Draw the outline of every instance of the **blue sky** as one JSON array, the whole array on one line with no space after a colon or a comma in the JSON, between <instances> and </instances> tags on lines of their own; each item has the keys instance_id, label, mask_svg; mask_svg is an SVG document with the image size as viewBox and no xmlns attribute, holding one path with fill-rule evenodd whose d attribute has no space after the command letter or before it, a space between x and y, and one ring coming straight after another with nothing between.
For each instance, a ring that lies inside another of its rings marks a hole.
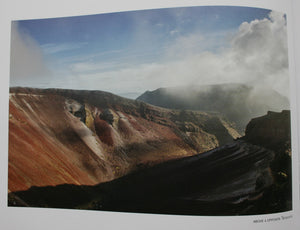
<instances>
[{"instance_id":1,"label":"blue sky","mask_svg":"<svg viewBox=\"0 0 300 230\"><path fill-rule=\"evenodd\" d=\"M260 25L267 29L274 29L275 20L284 21L285 17L278 15L273 17L271 10L243 7L209 6L211 7L197 7L162 9L113 13L85 16L62 18L16 21L12 23L11 86L26 86L46 88L48 87L65 88L102 90L133 98L147 90L153 90L157 88L180 85L185 83L190 84L194 82L208 84L236 81L254 82L255 80L246 78L242 80L230 76L239 73L234 73L238 55L242 54L242 50L236 50L241 39L251 45L256 39L265 46L271 34L266 35L260 29ZM213 70L219 66L210 66L212 61L220 64L219 73ZM286 25L281 23L277 30L281 28L280 33L286 33L285 29ZM226 78L220 74L224 69L228 69L229 74ZM285 43L286 37L282 36L278 42ZM232 63L224 63L228 58L232 58ZM242 25L245 25L246 30L242 32ZM205 69L207 65L211 69ZM252 36L252 40L247 39Z\"/></svg>"}]
</instances>

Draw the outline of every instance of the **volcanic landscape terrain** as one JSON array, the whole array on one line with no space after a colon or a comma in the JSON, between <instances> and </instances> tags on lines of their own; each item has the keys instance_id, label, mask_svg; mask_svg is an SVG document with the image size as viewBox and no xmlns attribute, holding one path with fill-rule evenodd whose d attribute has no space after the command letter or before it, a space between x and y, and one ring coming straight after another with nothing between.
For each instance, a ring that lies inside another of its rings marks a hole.
<instances>
[{"instance_id":1,"label":"volcanic landscape terrain","mask_svg":"<svg viewBox=\"0 0 300 230\"><path fill-rule=\"evenodd\" d=\"M280 112L270 112L266 115L251 120L243 130L241 125L245 123L244 118L236 121L222 110L212 109L203 110L191 107L167 108L160 107L138 100L131 100L101 91L67 90L59 89L11 88L9 106L9 131L8 206L17 206L71 208L116 211L199 215L234 215L268 213L291 210L291 185L290 114L288 110Z\"/></svg>"}]
</instances>

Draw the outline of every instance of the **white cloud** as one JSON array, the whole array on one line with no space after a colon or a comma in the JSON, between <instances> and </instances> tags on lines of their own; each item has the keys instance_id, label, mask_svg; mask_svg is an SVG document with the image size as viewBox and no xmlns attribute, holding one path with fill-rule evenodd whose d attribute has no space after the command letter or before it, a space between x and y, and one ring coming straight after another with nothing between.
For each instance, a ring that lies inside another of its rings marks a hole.
<instances>
[{"instance_id":1,"label":"white cloud","mask_svg":"<svg viewBox=\"0 0 300 230\"><path fill-rule=\"evenodd\" d=\"M247 83L264 87L271 87L285 96L289 96L289 84L287 38L286 20L283 14L276 12L271 12L268 18L242 23L237 31L233 34L229 30L227 36L221 31L208 34L197 32L178 37L172 43L160 50L161 58L148 63L131 65L131 58L145 60L146 53L141 54L136 50L127 51L126 55L119 50L110 52L120 52L120 56L115 59L106 60L96 58L105 54L101 53L94 56L81 57L71 57L64 64L64 70L57 70L57 76L52 78L47 87L58 87L82 89L96 89L108 91L118 94L132 93L136 92L137 96L147 90L153 90L157 88L191 84L241 83ZM12 33L12 60L11 83L33 81L49 74L44 62L41 49L35 41L27 34L18 31L17 24L13 24ZM72 44L63 44L59 46L49 44L43 48L54 54L63 50L79 47ZM136 30L137 40L146 36L151 32L144 33L145 29L141 27L141 31Z\"/></svg>"},{"instance_id":2,"label":"white cloud","mask_svg":"<svg viewBox=\"0 0 300 230\"><path fill-rule=\"evenodd\" d=\"M169 32L171 36L175 35L179 33L179 30L172 30Z\"/></svg>"},{"instance_id":3,"label":"white cloud","mask_svg":"<svg viewBox=\"0 0 300 230\"><path fill-rule=\"evenodd\" d=\"M117 67L122 67L122 63L110 62L105 62L87 61L82 61L84 62L79 62L73 63L69 65L69 70L74 73L82 74L86 74L104 72L108 70L114 69Z\"/></svg>"},{"instance_id":4,"label":"white cloud","mask_svg":"<svg viewBox=\"0 0 300 230\"><path fill-rule=\"evenodd\" d=\"M271 19L256 20L249 23L243 23L240 27L239 31L232 41L232 48L229 54L234 61L234 67L240 70L241 74L245 73L243 77L246 81L259 84L267 85L272 87L284 95L288 96L289 88L288 61L287 34L286 21L284 15L277 12L271 12L269 16Z\"/></svg>"},{"instance_id":5,"label":"white cloud","mask_svg":"<svg viewBox=\"0 0 300 230\"><path fill-rule=\"evenodd\" d=\"M241 25L236 33L231 39L231 46L218 53L203 51L206 45L210 45L211 41L204 36L196 34L178 38L169 48L165 54L165 58L163 62L139 65L129 68L101 73L95 73L88 75L82 75L81 80L81 85L88 87L91 82L94 86L98 84L100 89L111 91L117 93L151 90L161 87L165 87L192 84L238 83L246 83L263 87L271 87L287 97L289 93L288 59L287 46L287 35L285 18L283 14L272 12L269 15L270 19L255 20L250 23L246 22Z\"/></svg>"},{"instance_id":6,"label":"white cloud","mask_svg":"<svg viewBox=\"0 0 300 230\"><path fill-rule=\"evenodd\" d=\"M231 45L220 52L212 52L204 51L206 46L211 46L212 41L203 35L195 34L178 38L167 50L163 61L160 60L155 63L145 64L128 68L100 73L94 73L80 76L81 85L87 88L92 84L93 86L97 85L101 89L116 93L135 92L142 92L148 90L152 90L161 87L166 87L190 84L242 83L246 83L263 87L270 87L276 90L285 96L289 96L289 84L288 63L286 23L284 15L276 12L271 12L269 18L242 23L235 35L231 37Z\"/></svg>"},{"instance_id":7,"label":"white cloud","mask_svg":"<svg viewBox=\"0 0 300 230\"><path fill-rule=\"evenodd\" d=\"M36 80L40 81L40 80L49 76L50 72L45 63L42 51L36 41L28 34L24 32L19 31L18 23L14 22L13 21L11 31L11 62L10 79L10 83L12 86L21 85L33 85Z\"/></svg>"},{"instance_id":8,"label":"white cloud","mask_svg":"<svg viewBox=\"0 0 300 230\"><path fill-rule=\"evenodd\" d=\"M84 42L80 42L82 43L69 43L55 44L51 43L45 44L41 47L43 51L47 54L54 54L65 51L77 49L81 48L88 43Z\"/></svg>"}]
</instances>

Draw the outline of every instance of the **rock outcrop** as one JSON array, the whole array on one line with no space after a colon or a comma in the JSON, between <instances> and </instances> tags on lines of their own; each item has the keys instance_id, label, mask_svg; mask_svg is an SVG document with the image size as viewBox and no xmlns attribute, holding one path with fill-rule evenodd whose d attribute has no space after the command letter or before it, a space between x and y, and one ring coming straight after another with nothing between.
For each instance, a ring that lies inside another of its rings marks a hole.
<instances>
[{"instance_id":1,"label":"rock outcrop","mask_svg":"<svg viewBox=\"0 0 300 230\"><path fill-rule=\"evenodd\" d=\"M267 115L252 119L246 127L245 135L244 139L252 143L262 145L266 147L276 149L276 145L283 145L291 141L291 131L290 114L290 110L284 110L281 112L276 112L268 111Z\"/></svg>"},{"instance_id":2,"label":"rock outcrop","mask_svg":"<svg viewBox=\"0 0 300 230\"><path fill-rule=\"evenodd\" d=\"M246 127L246 134L242 139L254 144L259 145L271 150L275 153L274 158L270 164L271 172L274 179L274 184L266 192L263 198L265 204L272 204L272 209L277 211L284 210L292 210L292 163L291 154L292 156L291 147L291 127L290 110L284 110L281 112L273 112L269 111L266 115L252 119Z\"/></svg>"},{"instance_id":3,"label":"rock outcrop","mask_svg":"<svg viewBox=\"0 0 300 230\"><path fill-rule=\"evenodd\" d=\"M75 116L81 119L79 120L82 121L84 123L86 123L86 112L84 103L83 105L73 100L66 100L66 104L68 111L74 115Z\"/></svg>"},{"instance_id":4,"label":"rock outcrop","mask_svg":"<svg viewBox=\"0 0 300 230\"><path fill-rule=\"evenodd\" d=\"M114 116L113 112L109 109L104 109L99 116L102 120L104 120L111 125L113 125L114 121L116 120L116 116Z\"/></svg>"}]
</instances>

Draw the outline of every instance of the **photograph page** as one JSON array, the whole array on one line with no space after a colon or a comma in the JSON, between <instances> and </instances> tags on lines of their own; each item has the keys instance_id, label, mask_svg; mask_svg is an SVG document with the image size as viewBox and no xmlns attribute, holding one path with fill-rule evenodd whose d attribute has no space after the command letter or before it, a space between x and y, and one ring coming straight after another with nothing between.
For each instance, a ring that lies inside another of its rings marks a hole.
<instances>
[{"instance_id":1,"label":"photograph page","mask_svg":"<svg viewBox=\"0 0 300 230\"><path fill-rule=\"evenodd\" d=\"M54 229L97 229L101 226L105 229L169 229L198 229L204 227L211 229L222 227L226 229L297 229L299 225L299 193L298 106L297 52L296 25L292 1L235 1L181 1L141 4L130 1L124 6L118 1L101 1L93 5L67 1L53 1L47 8L39 3L32 9L34 1L18 3L27 8L15 10L9 1L2 3L8 10L2 17L6 51L1 59L5 60L3 79L3 126L7 128L1 132L3 176L1 173L1 224L4 229Z\"/></svg>"}]
</instances>

